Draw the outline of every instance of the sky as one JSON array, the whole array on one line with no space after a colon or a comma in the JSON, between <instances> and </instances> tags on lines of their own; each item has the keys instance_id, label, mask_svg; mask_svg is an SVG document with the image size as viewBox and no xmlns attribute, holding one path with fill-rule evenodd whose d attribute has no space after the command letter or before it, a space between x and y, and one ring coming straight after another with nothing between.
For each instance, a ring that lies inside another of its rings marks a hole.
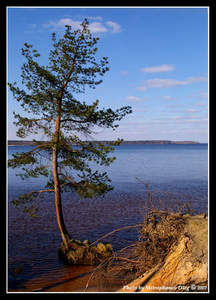
<instances>
[{"instance_id":1,"label":"sky","mask_svg":"<svg viewBox=\"0 0 216 300\"><path fill-rule=\"evenodd\" d=\"M85 17L89 20L91 33L100 38L98 45L98 57L108 56L110 71L106 73L101 84L94 90L86 89L86 94L79 99L91 103L99 98L100 107L116 109L129 104L134 112L119 122L119 128L115 131L108 129L101 129L97 131L93 138L97 140L113 140L119 138L126 140L170 140L177 141L188 140L204 143L208 142L208 19L208 7L202 7L122 7L84 7L80 8L70 7L8 7L7 36L7 81L20 83L21 67L25 61L20 51L25 42L32 44L41 55L40 60L41 65L47 65L49 52L52 44L51 38L52 32L56 32L57 37L62 37L66 25L71 25L72 29L77 29ZM16 128L13 122L13 111L23 114L21 107L13 97L12 93L8 90L7 104L8 120L8 140L20 140L16 135ZM25 139L46 139L42 136L30 136Z\"/></svg>"}]
</instances>

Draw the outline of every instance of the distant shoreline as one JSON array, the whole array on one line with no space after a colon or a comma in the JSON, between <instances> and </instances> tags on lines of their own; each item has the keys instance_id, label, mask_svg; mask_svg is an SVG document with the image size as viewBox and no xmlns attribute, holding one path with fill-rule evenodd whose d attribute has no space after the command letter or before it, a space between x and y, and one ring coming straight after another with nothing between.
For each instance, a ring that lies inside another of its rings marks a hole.
<instances>
[{"instance_id":1,"label":"distant shoreline","mask_svg":"<svg viewBox=\"0 0 216 300\"><path fill-rule=\"evenodd\" d=\"M139 140L135 141L123 141L122 144L202 144L202 143L194 141L179 141L161 140ZM36 144L34 141L21 141L9 140L8 142L8 146L32 146ZM97 142L105 143L112 142L110 141L92 141L96 143Z\"/></svg>"}]
</instances>

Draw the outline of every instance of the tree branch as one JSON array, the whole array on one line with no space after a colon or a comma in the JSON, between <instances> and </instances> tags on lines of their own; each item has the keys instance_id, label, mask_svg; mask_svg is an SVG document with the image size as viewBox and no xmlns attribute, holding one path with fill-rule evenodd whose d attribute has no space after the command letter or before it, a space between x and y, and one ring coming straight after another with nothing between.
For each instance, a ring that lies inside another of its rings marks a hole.
<instances>
[{"instance_id":1,"label":"tree branch","mask_svg":"<svg viewBox=\"0 0 216 300\"><path fill-rule=\"evenodd\" d=\"M54 189L44 189L46 190L32 191L29 193L27 194L31 194L36 193L40 194L44 192L54 192Z\"/></svg>"},{"instance_id":2,"label":"tree branch","mask_svg":"<svg viewBox=\"0 0 216 300\"><path fill-rule=\"evenodd\" d=\"M66 185L70 184L75 186L78 184L76 182L72 181L72 179L68 176L62 173L59 173L59 175L64 176L68 181L68 182L63 184L62 187L65 185Z\"/></svg>"},{"instance_id":3,"label":"tree branch","mask_svg":"<svg viewBox=\"0 0 216 300\"><path fill-rule=\"evenodd\" d=\"M106 234L98 239L89 245L91 246L95 244L99 241L103 239L116 232L129 229L134 228L141 227L144 225L142 224L137 224L135 225L127 226L116 229Z\"/></svg>"}]
</instances>

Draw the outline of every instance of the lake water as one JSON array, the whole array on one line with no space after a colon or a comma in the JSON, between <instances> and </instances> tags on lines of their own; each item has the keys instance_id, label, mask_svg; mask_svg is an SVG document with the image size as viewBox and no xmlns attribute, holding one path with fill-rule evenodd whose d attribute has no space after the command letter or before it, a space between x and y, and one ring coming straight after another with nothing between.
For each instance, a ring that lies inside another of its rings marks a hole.
<instances>
[{"instance_id":1,"label":"lake water","mask_svg":"<svg viewBox=\"0 0 216 300\"><path fill-rule=\"evenodd\" d=\"M81 199L73 193L64 193L63 198L64 218L69 231L73 238L81 240L88 239L93 242L103 235L117 228L142 222L146 205L148 204L145 183L149 183L149 188L153 193L153 199L157 205L175 209L178 202L182 204L190 200L195 213L208 212L208 144L174 145L152 145L130 144L117 147L113 155L117 158L113 164L105 169L112 180L114 189L103 198L91 199ZM11 201L23 193L43 188L46 182L45 178L29 179L24 181L15 175L17 171L9 168L8 173L8 279L9 289L25 289L25 285L28 280L49 272L54 272L62 268L72 268L64 265L58 258L57 249L62 241L56 224L55 213L54 196L50 194L40 201L39 219L32 219L25 215L20 209L13 206ZM107 238L106 242L111 242L115 251L136 240L138 236L137 230L129 230L120 232ZM27 151L32 148L29 146L8 146L8 159L12 153Z\"/></svg>"}]
</instances>

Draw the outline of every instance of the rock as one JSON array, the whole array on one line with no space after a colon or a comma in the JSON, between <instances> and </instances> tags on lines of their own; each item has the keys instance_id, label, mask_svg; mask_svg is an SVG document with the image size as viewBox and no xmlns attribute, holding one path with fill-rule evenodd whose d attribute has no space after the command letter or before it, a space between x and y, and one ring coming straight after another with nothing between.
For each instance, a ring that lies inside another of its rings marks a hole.
<instances>
[{"instance_id":1,"label":"rock","mask_svg":"<svg viewBox=\"0 0 216 300\"><path fill-rule=\"evenodd\" d=\"M102 254L102 253L106 252L106 246L102 243L98 243L97 248L98 253Z\"/></svg>"},{"instance_id":2,"label":"rock","mask_svg":"<svg viewBox=\"0 0 216 300\"><path fill-rule=\"evenodd\" d=\"M89 246L90 244L89 240L84 240L83 243L85 246Z\"/></svg>"},{"instance_id":3,"label":"rock","mask_svg":"<svg viewBox=\"0 0 216 300\"><path fill-rule=\"evenodd\" d=\"M87 240L86 240L82 242L78 240L73 240L69 241L69 247L67 250L62 242L61 246L58 250L59 256L65 263L72 265L97 265L103 261L104 260L110 257L113 253L112 245L111 244L107 244L99 243L95 246L91 246L89 241Z\"/></svg>"},{"instance_id":4,"label":"rock","mask_svg":"<svg viewBox=\"0 0 216 300\"><path fill-rule=\"evenodd\" d=\"M108 244L105 244L106 248L106 252L107 251L111 253L113 253L113 249L111 244L110 243L106 243Z\"/></svg>"},{"instance_id":5,"label":"rock","mask_svg":"<svg viewBox=\"0 0 216 300\"><path fill-rule=\"evenodd\" d=\"M185 225L183 233L180 236L177 244L173 245L163 262L159 264L146 273L117 291L119 292L167 292L198 291L207 292L208 288L208 217L201 215L194 216L184 215Z\"/></svg>"}]
</instances>

